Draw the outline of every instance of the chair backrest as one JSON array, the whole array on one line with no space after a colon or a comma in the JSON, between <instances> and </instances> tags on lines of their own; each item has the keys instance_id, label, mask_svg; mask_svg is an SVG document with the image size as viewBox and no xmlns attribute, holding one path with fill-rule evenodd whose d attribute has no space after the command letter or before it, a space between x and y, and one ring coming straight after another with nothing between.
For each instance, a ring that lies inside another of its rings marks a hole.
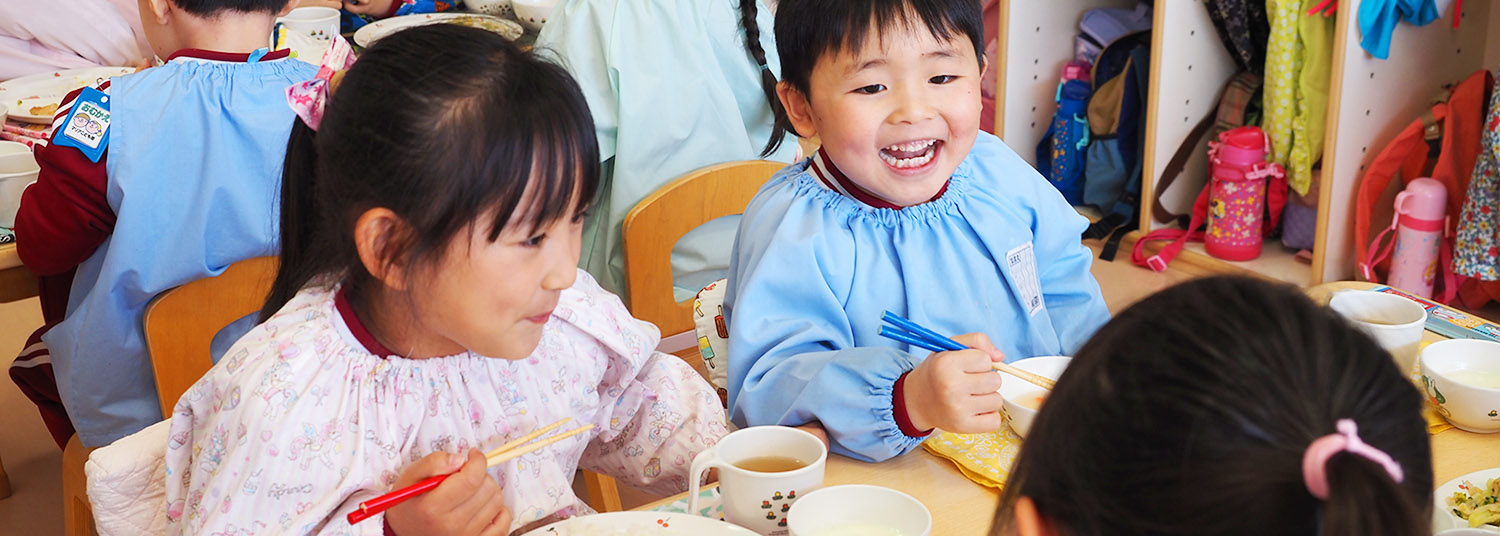
<instances>
[{"instance_id":1,"label":"chair backrest","mask_svg":"<svg viewBox=\"0 0 1500 536\"><path fill-rule=\"evenodd\" d=\"M278 265L278 257L258 257L234 263L218 276L197 280L161 293L148 305L143 320L146 346L152 362L158 392L164 416L170 417L177 401L191 386L211 368L210 345L217 332L229 324L261 308L274 280Z\"/></svg>"},{"instance_id":2,"label":"chair backrest","mask_svg":"<svg viewBox=\"0 0 1500 536\"><path fill-rule=\"evenodd\" d=\"M629 309L634 317L657 325L664 337L693 330L692 300L677 302L673 295L673 277L670 261L672 249L680 238L698 226L722 216L741 214L764 183L786 164L778 162L754 160L723 163L693 171L663 187L637 204L624 219L622 237Z\"/></svg>"}]
</instances>

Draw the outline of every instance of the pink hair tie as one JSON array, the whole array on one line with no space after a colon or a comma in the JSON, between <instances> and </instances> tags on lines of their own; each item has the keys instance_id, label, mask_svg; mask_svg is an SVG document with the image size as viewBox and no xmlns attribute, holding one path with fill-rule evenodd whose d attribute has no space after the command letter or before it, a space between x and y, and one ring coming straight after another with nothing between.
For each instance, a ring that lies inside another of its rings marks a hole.
<instances>
[{"instance_id":1,"label":"pink hair tie","mask_svg":"<svg viewBox=\"0 0 1500 536\"><path fill-rule=\"evenodd\" d=\"M1386 453L1363 442L1357 435L1357 426L1352 419L1340 419L1336 425L1338 432L1324 436L1312 442L1305 452L1302 465L1305 484L1311 494L1322 501L1328 498L1329 486L1326 474L1326 463L1331 456L1341 452L1347 452L1361 456L1382 465L1395 482L1402 482L1404 473L1401 466Z\"/></svg>"},{"instance_id":2,"label":"pink hair tie","mask_svg":"<svg viewBox=\"0 0 1500 536\"><path fill-rule=\"evenodd\" d=\"M332 90L330 81L335 72L350 68L355 61L355 56L350 45L340 36L332 36L329 47L322 57L320 69L312 79L292 85L285 90L288 104L307 126L316 132L319 128L326 103Z\"/></svg>"}]
</instances>

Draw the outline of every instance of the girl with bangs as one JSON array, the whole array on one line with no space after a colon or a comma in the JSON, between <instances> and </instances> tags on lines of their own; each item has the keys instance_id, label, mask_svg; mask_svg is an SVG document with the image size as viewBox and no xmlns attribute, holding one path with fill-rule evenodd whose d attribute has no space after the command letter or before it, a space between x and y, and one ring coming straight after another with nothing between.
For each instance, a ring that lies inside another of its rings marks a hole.
<instances>
[{"instance_id":1,"label":"girl with bangs","mask_svg":"<svg viewBox=\"0 0 1500 536\"><path fill-rule=\"evenodd\" d=\"M317 125L299 120L292 131L283 178L281 267L257 326L179 401L174 412L167 461L169 522L173 533L249 533L498 534L590 511L570 486L577 467L595 470L660 495L684 491L690 459L725 434L724 415L714 390L677 357L655 352L658 330L631 317L620 301L577 268L581 225L591 204L599 171L592 121L579 89L565 71L484 30L434 24L394 34L368 50L340 81ZM488 470L482 453L564 418L594 429ZM353 527L343 519L363 501L430 477L452 473L440 486Z\"/></svg>"}]
</instances>

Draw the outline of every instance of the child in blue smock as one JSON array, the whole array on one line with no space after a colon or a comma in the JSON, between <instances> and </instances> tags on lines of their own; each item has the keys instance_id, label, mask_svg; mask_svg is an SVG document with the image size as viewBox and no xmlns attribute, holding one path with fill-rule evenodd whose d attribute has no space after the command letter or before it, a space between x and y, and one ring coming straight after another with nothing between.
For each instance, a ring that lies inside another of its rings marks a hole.
<instances>
[{"instance_id":1,"label":"child in blue smock","mask_svg":"<svg viewBox=\"0 0 1500 536\"><path fill-rule=\"evenodd\" d=\"M145 35L164 65L106 81L100 88L76 91L64 99L55 119L52 143L35 154L43 171L22 198L15 229L18 252L27 268L44 277L41 298L47 321L11 369L11 376L41 409L49 429L61 446L76 429L83 446L102 446L163 419L141 328L144 307L159 293L188 282L217 275L235 261L277 253L279 177L294 113L286 104L285 88L314 77L318 67L289 59L285 50L267 52L266 44L276 17L290 9L288 0L144 0L140 6ZM108 121L86 123L80 111L108 109ZM87 124L108 138L91 140L76 127Z\"/></svg>"},{"instance_id":2,"label":"child in blue smock","mask_svg":"<svg viewBox=\"0 0 1500 536\"><path fill-rule=\"evenodd\" d=\"M747 208L737 236L724 312L729 323L729 400L732 420L741 425L823 423L835 452L864 460L880 461L914 449L933 428L965 433L992 431L1002 426L998 375L991 372L992 361L1074 352L1109 316L1090 269L1091 253L1079 240L1086 223L1040 175L997 138L979 131L982 22L977 1L953 0L931 2L846 0L817 2L786 0L780 4L775 25L784 78L777 90L787 112L781 124L806 137L820 136L823 147L808 159L784 169L765 186ZM931 353L879 337L882 311L890 311L955 338L975 350Z\"/></svg>"}]
</instances>

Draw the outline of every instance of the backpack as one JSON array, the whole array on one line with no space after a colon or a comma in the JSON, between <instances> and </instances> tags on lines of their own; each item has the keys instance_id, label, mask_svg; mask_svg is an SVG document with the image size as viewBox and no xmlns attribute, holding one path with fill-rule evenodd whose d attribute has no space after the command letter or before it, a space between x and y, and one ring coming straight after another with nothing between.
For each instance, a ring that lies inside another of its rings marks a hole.
<instances>
[{"instance_id":1,"label":"backpack","mask_svg":"<svg viewBox=\"0 0 1500 536\"><path fill-rule=\"evenodd\" d=\"M1373 214L1377 206L1386 207L1385 194L1392 180L1400 179L1403 185L1409 179L1429 177L1443 184L1449 194L1444 238L1440 251L1437 279L1433 300L1445 304L1458 300L1464 307L1477 308L1490 299L1481 281L1460 276L1453 269L1454 233L1458 217L1462 212L1472 173L1478 160L1485 102L1494 82L1492 74L1485 69L1474 73L1435 99L1434 105L1406 127L1380 151L1367 167L1358 185L1355 208L1355 237L1357 272L1361 279L1374 282L1383 280L1389 268L1388 255L1395 239L1386 240L1390 227L1371 238Z\"/></svg>"},{"instance_id":2,"label":"backpack","mask_svg":"<svg viewBox=\"0 0 1500 536\"><path fill-rule=\"evenodd\" d=\"M1457 225L1454 271L1461 275L1489 281L1500 281L1500 213L1500 162L1500 89L1492 90L1488 114L1484 124L1479 158L1471 178L1463 211ZM1497 293L1491 292L1489 296L1496 297Z\"/></svg>"},{"instance_id":3,"label":"backpack","mask_svg":"<svg viewBox=\"0 0 1500 536\"><path fill-rule=\"evenodd\" d=\"M1122 237L1138 227L1143 153L1150 65L1150 31L1124 36L1107 46L1100 54L1093 73L1095 91L1088 104L1088 121L1093 140L1088 147L1084 169L1083 203L1100 208L1105 217L1090 226L1083 235L1084 239L1108 238L1099 258L1111 261Z\"/></svg>"}]
</instances>

